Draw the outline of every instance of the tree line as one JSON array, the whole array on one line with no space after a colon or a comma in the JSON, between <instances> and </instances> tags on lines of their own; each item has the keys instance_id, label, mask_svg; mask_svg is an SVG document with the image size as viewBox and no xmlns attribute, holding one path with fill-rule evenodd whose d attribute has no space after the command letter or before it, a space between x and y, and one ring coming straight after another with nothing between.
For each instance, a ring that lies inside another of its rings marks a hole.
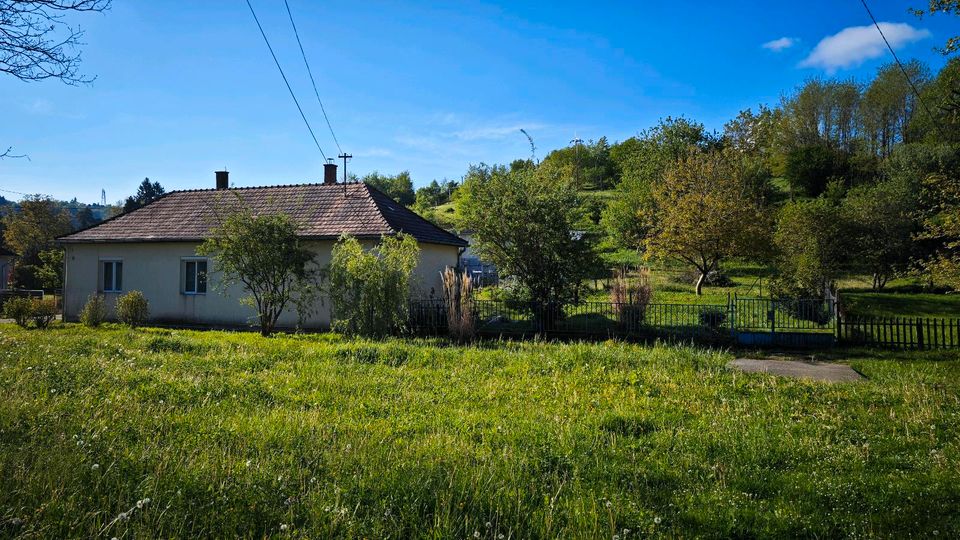
<instances>
[{"instance_id":1,"label":"tree line","mask_svg":"<svg viewBox=\"0 0 960 540\"><path fill-rule=\"evenodd\" d=\"M722 132L709 132L699 121L670 117L626 140L609 144L605 138L553 151L540 162L519 159L508 165L472 166L452 196L458 210L458 226L473 230L476 250L506 273L516 277L526 297L546 302L568 301L578 295L579 280L633 253L643 258L679 261L698 272L697 292L722 261L733 258L762 262L775 269L773 294L795 297L819 297L845 275L869 275L878 291L894 276L913 275L936 287L960 289L960 85L960 59L953 59L935 75L918 60L904 64L909 81L895 64L882 65L871 80L811 78L773 105L744 110L726 124Z\"/></svg>"}]
</instances>

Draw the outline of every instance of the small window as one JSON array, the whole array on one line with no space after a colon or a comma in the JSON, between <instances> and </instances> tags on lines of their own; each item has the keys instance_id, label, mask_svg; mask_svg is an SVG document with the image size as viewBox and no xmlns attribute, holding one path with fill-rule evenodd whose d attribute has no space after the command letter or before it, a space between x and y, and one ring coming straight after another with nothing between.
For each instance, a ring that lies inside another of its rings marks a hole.
<instances>
[{"instance_id":1,"label":"small window","mask_svg":"<svg viewBox=\"0 0 960 540\"><path fill-rule=\"evenodd\" d=\"M122 275L123 265L122 261L102 261L102 288L103 292L117 292L122 291Z\"/></svg>"},{"instance_id":2,"label":"small window","mask_svg":"<svg viewBox=\"0 0 960 540\"><path fill-rule=\"evenodd\" d=\"M184 285L183 290L184 294L205 294L207 291L207 260L184 260L183 265Z\"/></svg>"}]
</instances>

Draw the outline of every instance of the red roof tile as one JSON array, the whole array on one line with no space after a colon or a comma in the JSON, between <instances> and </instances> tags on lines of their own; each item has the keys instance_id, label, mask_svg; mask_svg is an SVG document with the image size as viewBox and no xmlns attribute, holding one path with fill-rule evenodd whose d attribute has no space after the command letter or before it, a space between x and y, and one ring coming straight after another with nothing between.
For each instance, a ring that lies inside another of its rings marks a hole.
<instances>
[{"instance_id":1,"label":"red roof tile","mask_svg":"<svg viewBox=\"0 0 960 540\"><path fill-rule=\"evenodd\" d=\"M313 239L335 239L345 233L358 237L378 237L402 232L412 235L420 242L466 246L466 241L432 224L371 186L359 184L309 184L242 188L174 191L139 209L115 217L88 228L59 238L62 243L91 243L200 241L207 237L214 223L217 209L240 200L255 212L283 212L291 216L300 226L301 236Z\"/></svg>"}]
</instances>

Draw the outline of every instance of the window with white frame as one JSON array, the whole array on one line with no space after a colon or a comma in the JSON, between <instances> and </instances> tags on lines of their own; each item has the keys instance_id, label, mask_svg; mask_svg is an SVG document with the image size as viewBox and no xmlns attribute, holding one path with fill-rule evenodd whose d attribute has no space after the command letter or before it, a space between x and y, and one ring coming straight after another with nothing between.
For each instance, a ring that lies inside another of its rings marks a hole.
<instances>
[{"instance_id":1,"label":"window with white frame","mask_svg":"<svg viewBox=\"0 0 960 540\"><path fill-rule=\"evenodd\" d=\"M185 294L206 294L207 290L207 272L208 264L206 259L183 259L182 263L183 285L182 292Z\"/></svg>"},{"instance_id":2,"label":"window with white frame","mask_svg":"<svg viewBox=\"0 0 960 540\"><path fill-rule=\"evenodd\" d=\"M120 260L101 260L102 292L118 292L122 291L122 280L123 262Z\"/></svg>"}]
</instances>

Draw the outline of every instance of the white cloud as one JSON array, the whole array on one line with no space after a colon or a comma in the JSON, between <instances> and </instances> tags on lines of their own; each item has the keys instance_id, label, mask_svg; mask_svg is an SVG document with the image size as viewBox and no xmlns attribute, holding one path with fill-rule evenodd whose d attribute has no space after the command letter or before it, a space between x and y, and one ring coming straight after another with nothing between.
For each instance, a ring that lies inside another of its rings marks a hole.
<instances>
[{"instance_id":1,"label":"white cloud","mask_svg":"<svg viewBox=\"0 0 960 540\"><path fill-rule=\"evenodd\" d=\"M545 125L537 123L518 123L511 125L497 125L477 126L454 132L452 135L458 139L467 141L480 140L500 140L512 136L520 136L520 129L533 130L539 130L545 128Z\"/></svg>"},{"instance_id":2,"label":"white cloud","mask_svg":"<svg viewBox=\"0 0 960 540\"><path fill-rule=\"evenodd\" d=\"M779 52L795 45L799 40L795 38L787 37L782 37L762 44L762 48L768 49L774 52Z\"/></svg>"},{"instance_id":3,"label":"white cloud","mask_svg":"<svg viewBox=\"0 0 960 540\"><path fill-rule=\"evenodd\" d=\"M887 54L886 46L876 27L870 25L862 26L848 27L833 35L823 38L816 46L807 58L800 63L800 67L814 67L821 68L832 74L839 69L858 66L868 59L877 58ZM894 49L930 36L930 32L924 29L917 29L905 23L880 22L879 25L890 44Z\"/></svg>"}]
</instances>

